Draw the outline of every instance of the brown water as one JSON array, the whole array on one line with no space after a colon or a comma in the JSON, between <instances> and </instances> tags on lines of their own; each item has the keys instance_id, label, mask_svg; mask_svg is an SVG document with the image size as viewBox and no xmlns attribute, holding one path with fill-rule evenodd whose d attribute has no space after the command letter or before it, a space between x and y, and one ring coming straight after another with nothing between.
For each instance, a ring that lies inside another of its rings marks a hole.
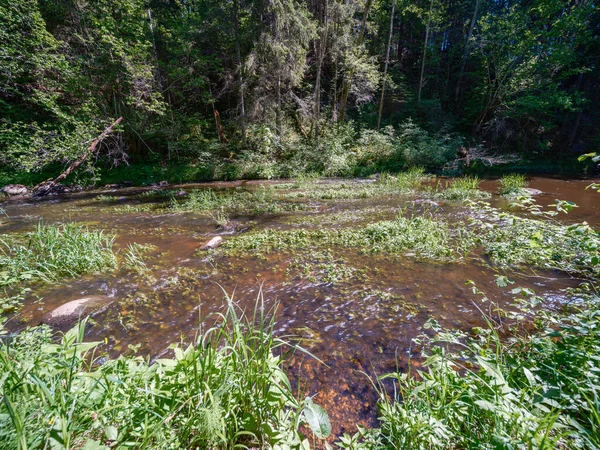
<instances>
[{"instance_id":1,"label":"brown water","mask_svg":"<svg viewBox=\"0 0 600 450\"><path fill-rule=\"evenodd\" d=\"M483 324L479 307L487 312L496 306L509 307L511 297L508 290L498 288L494 282L497 271L476 260L452 264L418 263L412 257L364 253L347 249L331 249L330 254L320 255L311 249L295 253L275 252L266 257L250 254L235 257L196 252L202 241L221 233L210 216L196 213L168 214L135 210L169 200L165 195L146 195L152 188L132 188L109 191L95 191L42 200L10 200L1 205L7 215L0 230L7 234L31 229L41 218L48 223L77 222L117 235L117 248L125 249L128 243L151 244L156 248L148 257L149 273L143 276L127 271L91 275L57 284L35 287L18 315L9 321L9 328L15 331L25 326L38 324L45 313L66 302L86 295L103 294L116 299L106 311L95 317L87 338L108 342L103 348L112 355L129 352L129 345L139 345L138 353L155 357L169 352L169 345L182 340L189 341L213 320L214 313L223 311L225 292L233 295L242 308L252 311L261 288L268 309L276 305L276 331L278 335L300 337L303 346L324 363L298 354L289 361L288 371L304 395L316 395L315 401L327 409L331 417L334 435L355 431L356 424L372 425L376 417L376 397L367 376L376 376L410 364L418 367L420 351L411 341L424 331L423 324L432 317L443 326L466 329ZM392 218L402 206L414 198L385 196L361 200L334 200L310 201L310 208L303 212L232 218L259 230L265 228L284 229L296 227L343 226ZM562 221L586 221L594 226L600 225L600 203L591 191L584 190L590 181L570 181L547 178L532 178L529 187L544 191L537 199L540 205L551 205L557 199L573 201L580 206ZM560 273L534 273L506 272L519 285L533 288L548 299L549 304L562 302L564 288L576 285L578 281ZM222 189L244 188L255 189L261 184L236 182L168 187L187 190L208 187ZM347 270L341 281L333 283L320 270L330 261ZM466 212L461 205L444 203L437 213L450 219ZM493 300L483 305L465 283L470 279ZM303 274L299 264L318 264L316 273ZM481 187L494 193L497 189L496 181L485 181ZM495 196L491 203L505 208L509 202ZM350 224L331 219L345 214L350 218ZM98 201L98 194L117 198ZM223 234L224 239L233 239L233 235Z\"/></svg>"}]
</instances>

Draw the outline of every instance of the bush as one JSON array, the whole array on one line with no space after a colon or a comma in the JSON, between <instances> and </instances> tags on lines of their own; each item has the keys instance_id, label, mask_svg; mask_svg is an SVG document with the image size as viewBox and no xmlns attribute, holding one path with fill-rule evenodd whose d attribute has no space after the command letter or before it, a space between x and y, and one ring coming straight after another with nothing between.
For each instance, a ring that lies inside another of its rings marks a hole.
<instances>
[{"instance_id":1,"label":"bush","mask_svg":"<svg viewBox=\"0 0 600 450\"><path fill-rule=\"evenodd\" d=\"M398 144L408 166L421 166L430 169L435 169L440 168L449 162L456 158L457 149L463 144L460 138L450 134L444 133L433 135L418 126L418 125L410 119L400 126Z\"/></svg>"}]
</instances>

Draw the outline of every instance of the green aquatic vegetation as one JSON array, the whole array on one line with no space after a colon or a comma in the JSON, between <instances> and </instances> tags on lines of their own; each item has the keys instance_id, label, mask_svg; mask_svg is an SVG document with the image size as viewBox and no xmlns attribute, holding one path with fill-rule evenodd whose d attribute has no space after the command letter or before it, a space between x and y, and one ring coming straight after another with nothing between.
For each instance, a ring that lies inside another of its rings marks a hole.
<instances>
[{"instance_id":1,"label":"green aquatic vegetation","mask_svg":"<svg viewBox=\"0 0 600 450\"><path fill-rule=\"evenodd\" d=\"M101 194L102 195L97 195L94 199L94 201L100 202L104 202L108 203L117 201L120 198L116 196L105 195Z\"/></svg>"},{"instance_id":2,"label":"green aquatic vegetation","mask_svg":"<svg viewBox=\"0 0 600 450\"><path fill-rule=\"evenodd\" d=\"M525 189L528 184L527 180L525 176L521 174L510 174L502 177L499 181L500 186L499 190L499 194L505 197L511 198L516 197L529 195Z\"/></svg>"},{"instance_id":3,"label":"green aquatic vegetation","mask_svg":"<svg viewBox=\"0 0 600 450\"><path fill-rule=\"evenodd\" d=\"M423 168L416 168L393 175L383 173L378 181L373 180L360 182L349 180L342 181L302 184L297 184L297 190L291 192L286 195L289 198L304 198L325 200L346 199L363 199L388 195L409 195L428 191L423 185L425 181L431 177L425 174Z\"/></svg>"},{"instance_id":4,"label":"green aquatic vegetation","mask_svg":"<svg viewBox=\"0 0 600 450\"><path fill-rule=\"evenodd\" d=\"M190 192L188 196L182 201L172 198L170 208L171 210L179 212L205 212L218 210L222 212L241 214L253 214L276 213L288 211L296 211L306 209L307 205L303 203L287 201L281 198L271 189L262 188L254 191L234 190L218 193L211 189L198 190Z\"/></svg>"},{"instance_id":5,"label":"green aquatic vegetation","mask_svg":"<svg viewBox=\"0 0 600 450\"><path fill-rule=\"evenodd\" d=\"M146 257L149 253L157 250L157 246L150 244L143 245L134 242L129 244L125 250L122 259L121 267L132 270L136 272L143 273L147 272L149 269L146 262Z\"/></svg>"},{"instance_id":6,"label":"green aquatic vegetation","mask_svg":"<svg viewBox=\"0 0 600 450\"><path fill-rule=\"evenodd\" d=\"M425 174L425 170L420 167L416 167L394 175L386 174L385 173L381 175L380 184L387 190L395 191L401 194L414 194L424 191L423 186L424 182L432 178L432 176Z\"/></svg>"},{"instance_id":7,"label":"green aquatic vegetation","mask_svg":"<svg viewBox=\"0 0 600 450\"><path fill-rule=\"evenodd\" d=\"M399 372L383 375L377 384L380 395L380 427L370 430L360 429L354 436L346 435L340 440L341 447L351 449L387 449L508 448L541 449L572 448L596 449L600 443L600 316L597 293L579 307L561 316L553 312L535 311L531 307L540 300L533 292L516 289L515 294L526 294L518 300L522 307L519 313L508 318L510 326L487 319L487 327L476 329L469 333L453 330L443 330L433 321L428 324L433 333L421 336L416 340L426 357L421 371L404 373ZM394 394L389 396L383 380L394 382ZM525 334L521 326L523 321L536 325Z\"/></svg>"},{"instance_id":8,"label":"green aquatic vegetation","mask_svg":"<svg viewBox=\"0 0 600 450\"><path fill-rule=\"evenodd\" d=\"M163 210L161 205L158 205L150 203L146 203L142 204L126 204L115 206L111 208L111 212L119 214L130 214L149 213L158 214L165 211Z\"/></svg>"},{"instance_id":9,"label":"green aquatic vegetation","mask_svg":"<svg viewBox=\"0 0 600 450\"><path fill-rule=\"evenodd\" d=\"M335 258L330 251L326 250L322 252L312 252L309 254L295 257L286 270L286 276L291 277L293 273L297 273L303 278L313 283L334 284L351 280L364 279L364 270L357 269L349 265L341 258Z\"/></svg>"},{"instance_id":10,"label":"green aquatic vegetation","mask_svg":"<svg viewBox=\"0 0 600 450\"><path fill-rule=\"evenodd\" d=\"M406 254L417 259L430 260L454 260L462 257L469 249L472 241L462 227L450 227L447 223L429 216L417 216L405 217L399 214L395 220L376 222L363 227L355 228L301 230L286 230L282 231L270 229L238 236L225 242L223 248L231 252L245 252L250 251L267 253L275 251L284 251L315 248L326 249L335 246L357 248L366 252L381 252L395 254Z\"/></svg>"},{"instance_id":11,"label":"green aquatic vegetation","mask_svg":"<svg viewBox=\"0 0 600 450\"><path fill-rule=\"evenodd\" d=\"M467 176L454 179L451 183L448 183L444 189L434 194L438 198L446 200L453 200L464 201L470 199L483 199L491 197L491 194L485 191L480 190L479 185L481 181L476 177Z\"/></svg>"},{"instance_id":12,"label":"green aquatic vegetation","mask_svg":"<svg viewBox=\"0 0 600 450\"><path fill-rule=\"evenodd\" d=\"M493 263L506 267L529 266L563 271L579 275L596 276L600 275L600 234L585 223L569 225L562 224L549 220L526 218L499 211L484 203L471 205L483 217L472 221L472 226L478 230L475 234L477 243L482 247Z\"/></svg>"},{"instance_id":13,"label":"green aquatic vegetation","mask_svg":"<svg viewBox=\"0 0 600 450\"><path fill-rule=\"evenodd\" d=\"M37 281L52 282L64 277L73 277L87 273L114 269L116 265L116 258L113 248L114 237L105 235L102 231L93 231L77 224L49 225L40 222L32 232L16 236L5 236L0 242L0 288L5 292L0 304L0 314L16 308L21 302L26 291L21 285ZM14 289L21 292L15 294Z\"/></svg>"},{"instance_id":14,"label":"green aquatic vegetation","mask_svg":"<svg viewBox=\"0 0 600 450\"><path fill-rule=\"evenodd\" d=\"M112 448L156 449L179 448L227 449L240 447L253 448L310 448L309 442L298 429L306 422L319 437L327 437L331 428L326 414L309 400L299 401L294 396L279 355L288 349L303 350L273 336L274 319L267 319L259 302L255 314L247 316L229 298L227 311L191 345L173 345L174 357L158 359L152 363L142 359L125 356L95 364L100 351L99 342L83 342L85 321L56 341L48 328L40 327L25 331L15 338L0 342L0 390L3 400L0 404L0 448L79 448L105 450Z\"/></svg>"}]
</instances>

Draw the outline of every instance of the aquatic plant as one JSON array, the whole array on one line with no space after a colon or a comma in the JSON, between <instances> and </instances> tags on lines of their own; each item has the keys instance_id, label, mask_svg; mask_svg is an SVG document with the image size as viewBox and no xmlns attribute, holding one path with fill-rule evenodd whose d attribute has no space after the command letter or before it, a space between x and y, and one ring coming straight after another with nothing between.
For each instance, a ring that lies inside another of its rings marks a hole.
<instances>
[{"instance_id":1,"label":"aquatic plant","mask_svg":"<svg viewBox=\"0 0 600 450\"><path fill-rule=\"evenodd\" d=\"M116 258L113 249L114 236L105 235L102 231L89 230L85 227L70 223L61 225L52 225L39 222L33 232L17 236L5 236L0 242L0 287L4 294L0 300L0 315L17 307L28 290L23 288L22 284L38 281L51 282L63 277L73 277L86 273L114 269L116 265Z\"/></svg>"},{"instance_id":2,"label":"aquatic plant","mask_svg":"<svg viewBox=\"0 0 600 450\"><path fill-rule=\"evenodd\" d=\"M228 296L226 312L192 344L172 346L174 357L158 359L152 363L139 358L125 356L96 363L101 343L83 341L86 322L67 332L57 344L48 328L40 327L25 331L14 339L0 342L0 393L4 401L0 404L0 448L25 450L31 448L79 448L105 450L112 448L156 449L177 448L227 449L236 448L310 448L309 442L299 431L299 424L307 423L319 438L327 437L332 430L326 413L308 398L301 402L293 396L291 386L281 366L284 349L302 350L273 336L273 314L268 319L260 302L253 315L245 315Z\"/></svg>"},{"instance_id":3,"label":"aquatic plant","mask_svg":"<svg viewBox=\"0 0 600 450\"><path fill-rule=\"evenodd\" d=\"M295 211L304 209L308 206L301 203L287 201L281 198L270 189L266 188L261 188L253 191L247 191L235 190L219 193L211 189L207 189L191 191L187 197L182 201L172 198L170 208L175 211L182 212L205 212L218 210L224 213L251 214L274 213L286 211Z\"/></svg>"},{"instance_id":4,"label":"aquatic plant","mask_svg":"<svg viewBox=\"0 0 600 450\"><path fill-rule=\"evenodd\" d=\"M499 190L499 194L503 196L508 198L520 196L524 195L528 195L527 191L523 190L529 185L525 176L521 174L510 174L502 177L499 181L500 186Z\"/></svg>"},{"instance_id":5,"label":"aquatic plant","mask_svg":"<svg viewBox=\"0 0 600 450\"><path fill-rule=\"evenodd\" d=\"M223 247L231 252L252 251L265 252L315 248L325 249L336 246L357 248L366 252L381 252L399 254L410 252L413 258L428 260L453 260L462 257L469 249L472 241L468 237L465 230L460 227L450 228L448 224L427 214L421 216L413 215L406 217L399 213L395 220L375 222L364 227L352 228L308 230L304 229L283 231L268 229L239 236L227 241Z\"/></svg>"},{"instance_id":6,"label":"aquatic plant","mask_svg":"<svg viewBox=\"0 0 600 450\"><path fill-rule=\"evenodd\" d=\"M446 200L456 200L463 201L469 199L479 199L488 198L492 195L485 191L480 190L479 186L480 182L478 177L467 176L454 179L451 183L447 184L446 188L436 194L436 197Z\"/></svg>"},{"instance_id":7,"label":"aquatic plant","mask_svg":"<svg viewBox=\"0 0 600 450\"><path fill-rule=\"evenodd\" d=\"M552 216L557 211L551 211L544 214L533 205L530 209L537 214L538 219L522 217L495 209L485 202L477 202L470 205L481 218L471 220L471 224L477 231L474 235L475 240L482 247L493 263L503 267L530 266L541 268L559 270L575 274L594 277L600 275L600 234L586 223L567 225L551 220L543 220L547 216ZM570 206L558 204L557 207L563 209Z\"/></svg>"}]
</instances>

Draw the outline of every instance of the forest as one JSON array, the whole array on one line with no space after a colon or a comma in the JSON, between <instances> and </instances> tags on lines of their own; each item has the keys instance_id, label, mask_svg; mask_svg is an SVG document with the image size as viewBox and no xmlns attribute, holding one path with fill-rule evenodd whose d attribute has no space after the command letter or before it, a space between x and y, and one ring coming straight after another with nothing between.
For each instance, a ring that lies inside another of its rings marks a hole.
<instances>
[{"instance_id":1,"label":"forest","mask_svg":"<svg viewBox=\"0 0 600 450\"><path fill-rule=\"evenodd\" d=\"M85 153L85 146L119 117L124 118L116 133L104 140L78 176L87 184L102 178L101 172L128 162L146 165L139 177L171 177L170 181L288 177L307 172L331 176L361 175L416 166L450 174L506 163L539 172L558 171L578 156L598 149L599 15L591 0L458 0L348 0L251 0L211 1L125 0L121 1L17 0L0 4L0 162L6 182L23 180L26 184L55 175ZM176 166L179 179L165 167Z\"/></svg>"},{"instance_id":2,"label":"forest","mask_svg":"<svg viewBox=\"0 0 600 450\"><path fill-rule=\"evenodd\" d=\"M600 450L600 15L593 0L0 0L0 450L235 450Z\"/></svg>"}]
</instances>

